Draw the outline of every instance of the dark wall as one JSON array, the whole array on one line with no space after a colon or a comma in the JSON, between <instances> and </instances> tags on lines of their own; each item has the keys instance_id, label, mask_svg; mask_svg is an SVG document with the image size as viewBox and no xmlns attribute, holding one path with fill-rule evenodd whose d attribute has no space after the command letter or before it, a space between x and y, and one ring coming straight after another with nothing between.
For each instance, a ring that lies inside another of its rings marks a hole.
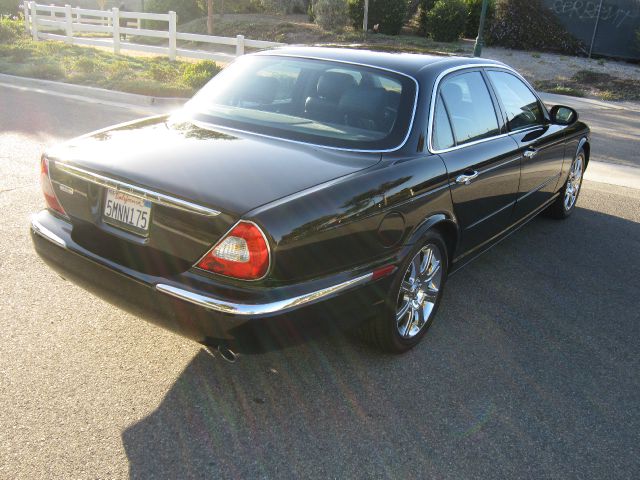
<instances>
[{"instance_id":1,"label":"dark wall","mask_svg":"<svg viewBox=\"0 0 640 480\"><path fill-rule=\"evenodd\" d=\"M599 17L595 40L593 44L593 54L630 59L640 59L640 42L636 36L636 32L640 30L640 0L603 0L599 16L598 9L601 0L544 0L546 4L572 34L584 42L589 50L597 18Z\"/></svg>"}]
</instances>

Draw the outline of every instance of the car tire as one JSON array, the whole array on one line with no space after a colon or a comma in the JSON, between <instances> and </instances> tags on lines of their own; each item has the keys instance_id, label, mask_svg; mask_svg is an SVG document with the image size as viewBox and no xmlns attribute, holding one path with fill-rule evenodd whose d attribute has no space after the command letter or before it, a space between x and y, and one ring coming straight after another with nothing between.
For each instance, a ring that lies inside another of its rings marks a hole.
<instances>
[{"instance_id":1,"label":"car tire","mask_svg":"<svg viewBox=\"0 0 640 480\"><path fill-rule=\"evenodd\" d=\"M586 156L584 150L581 148L576 155L571 165L568 178L555 201L549 206L545 212L549 216L558 219L565 219L569 217L575 208L580 191L586 165Z\"/></svg>"},{"instance_id":2,"label":"car tire","mask_svg":"<svg viewBox=\"0 0 640 480\"><path fill-rule=\"evenodd\" d=\"M384 351L392 353L403 353L417 345L432 325L439 306L446 281L449 263L446 245L441 235L433 230L428 232L406 257L397 270L382 311L375 317L362 326L361 334L368 343Z\"/></svg>"}]
</instances>

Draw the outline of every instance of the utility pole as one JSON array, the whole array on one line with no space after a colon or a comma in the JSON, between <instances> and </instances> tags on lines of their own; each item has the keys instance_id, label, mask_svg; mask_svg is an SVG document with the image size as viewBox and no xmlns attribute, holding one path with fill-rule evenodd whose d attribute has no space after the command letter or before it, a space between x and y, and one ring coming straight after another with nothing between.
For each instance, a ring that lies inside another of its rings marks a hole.
<instances>
[{"instance_id":1,"label":"utility pole","mask_svg":"<svg viewBox=\"0 0 640 480\"><path fill-rule=\"evenodd\" d=\"M483 0L480 18L479 24L478 35L476 39L474 50L474 57L480 57L481 55L482 49L484 42L483 38L486 15L488 7L488 0Z\"/></svg>"},{"instance_id":2,"label":"utility pole","mask_svg":"<svg viewBox=\"0 0 640 480\"><path fill-rule=\"evenodd\" d=\"M364 6L363 27L363 31L365 35L366 35L368 28L368 16L369 4L369 0L364 0Z\"/></svg>"}]
</instances>

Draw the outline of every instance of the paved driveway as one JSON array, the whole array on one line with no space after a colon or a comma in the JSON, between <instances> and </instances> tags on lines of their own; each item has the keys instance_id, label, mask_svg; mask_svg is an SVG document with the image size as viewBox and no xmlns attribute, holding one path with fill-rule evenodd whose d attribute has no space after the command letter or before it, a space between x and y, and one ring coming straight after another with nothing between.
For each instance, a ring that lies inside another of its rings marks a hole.
<instances>
[{"instance_id":1,"label":"paved driveway","mask_svg":"<svg viewBox=\"0 0 640 480\"><path fill-rule=\"evenodd\" d=\"M28 217L43 204L38 184L37 159L44 144L136 116L128 111L0 88L0 372L0 478L353 478L638 478L640 471L640 381L639 372L640 304L640 191L586 181L575 215L566 222L537 219L450 279L439 316L426 341L403 357L381 355L352 340L339 337L324 338L286 350L243 357L234 365L211 357L197 345L115 309L56 276L35 257L28 235Z\"/></svg>"}]
</instances>

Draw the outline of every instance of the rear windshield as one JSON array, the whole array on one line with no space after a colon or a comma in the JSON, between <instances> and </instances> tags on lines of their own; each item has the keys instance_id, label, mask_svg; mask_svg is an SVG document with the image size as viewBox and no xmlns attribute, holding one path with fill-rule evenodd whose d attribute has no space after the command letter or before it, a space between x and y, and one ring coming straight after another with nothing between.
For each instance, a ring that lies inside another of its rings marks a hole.
<instances>
[{"instance_id":1,"label":"rear windshield","mask_svg":"<svg viewBox=\"0 0 640 480\"><path fill-rule=\"evenodd\" d=\"M389 150L399 147L405 139L412 119L416 92L415 82L410 77L378 69L329 61L268 55L241 57L211 80L186 106L188 112L196 119L219 125L285 139L332 147L362 150Z\"/></svg>"}]
</instances>

